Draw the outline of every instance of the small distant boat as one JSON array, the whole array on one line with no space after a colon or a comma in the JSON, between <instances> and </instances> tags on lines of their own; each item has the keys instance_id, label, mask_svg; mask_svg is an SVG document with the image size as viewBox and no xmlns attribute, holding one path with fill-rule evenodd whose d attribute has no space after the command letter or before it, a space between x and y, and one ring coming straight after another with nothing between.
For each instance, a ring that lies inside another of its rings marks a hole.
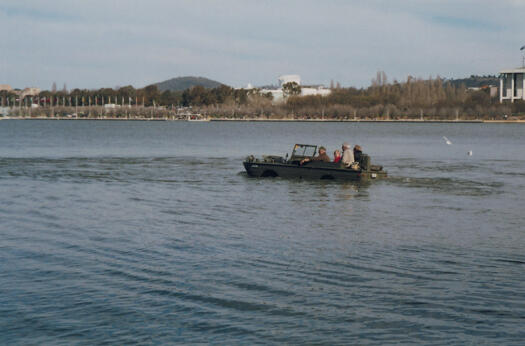
<instances>
[{"instance_id":1,"label":"small distant boat","mask_svg":"<svg viewBox=\"0 0 525 346\"><path fill-rule=\"evenodd\" d=\"M211 121L206 117L205 117L200 114L191 114L193 115L188 115L187 120L187 121L204 122Z\"/></svg>"}]
</instances>

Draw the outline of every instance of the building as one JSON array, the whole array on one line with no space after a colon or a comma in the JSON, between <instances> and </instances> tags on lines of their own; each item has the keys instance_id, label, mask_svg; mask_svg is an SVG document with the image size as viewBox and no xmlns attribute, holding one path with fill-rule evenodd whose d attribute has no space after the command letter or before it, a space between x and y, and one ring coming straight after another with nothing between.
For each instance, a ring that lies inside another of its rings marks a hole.
<instances>
[{"instance_id":1,"label":"building","mask_svg":"<svg viewBox=\"0 0 525 346\"><path fill-rule=\"evenodd\" d=\"M494 98L498 96L498 87L495 85L483 85L485 86L477 87L469 87L468 86L467 91L482 91L487 90L491 98Z\"/></svg>"},{"instance_id":2,"label":"building","mask_svg":"<svg viewBox=\"0 0 525 346\"><path fill-rule=\"evenodd\" d=\"M301 96L317 95L326 96L330 94L332 89L328 89L321 85L318 86L307 86L301 87Z\"/></svg>"},{"instance_id":3,"label":"building","mask_svg":"<svg viewBox=\"0 0 525 346\"><path fill-rule=\"evenodd\" d=\"M287 83L294 82L301 85L301 77L298 75L283 75L278 78L279 87L275 89L262 89L260 93L269 93L272 95L274 103L278 103L284 101L283 85ZM316 86L301 86L301 90L300 96L304 96L317 95L326 96L330 94L331 90L326 88L320 84Z\"/></svg>"},{"instance_id":4,"label":"building","mask_svg":"<svg viewBox=\"0 0 525 346\"><path fill-rule=\"evenodd\" d=\"M516 100L525 100L525 92L524 94L525 86L525 66L520 68L505 70L500 71L500 94L499 92L500 103L506 100L510 100L512 103Z\"/></svg>"},{"instance_id":5,"label":"building","mask_svg":"<svg viewBox=\"0 0 525 346\"><path fill-rule=\"evenodd\" d=\"M4 84L0 84L0 91L12 91L12 89L10 85Z\"/></svg>"},{"instance_id":6,"label":"building","mask_svg":"<svg viewBox=\"0 0 525 346\"><path fill-rule=\"evenodd\" d=\"M491 98L494 98L498 96L498 87L494 85L490 85L488 86L489 90L489 93Z\"/></svg>"},{"instance_id":7,"label":"building","mask_svg":"<svg viewBox=\"0 0 525 346\"><path fill-rule=\"evenodd\" d=\"M20 97L25 98L23 97L30 96L37 96L39 95L41 90L38 88L32 87L28 87L30 88L26 88L19 93Z\"/></svg>"},{"instance_id":8,"label":"building","mask_svg":"<svg viewBox=\"0 0 525 346\"><path fill-rule=\"evenodd\" d=\"M283 91L282 89L261 89L261 93L266 94L270 93L272 95L272 99L274 103L277 103L283 101L284 96Z\"/></svg>"},{"instance_id":9,"label":"building","mask_svg":"<svg viewBox=\"0 0 525 346\"><path fill-rule=\"evenodd\" d=\"M301 79L299 75L280 75L282 76L278 77L279 87L282 88L284 84L292 82L298 83L296 84L301 85Z\"/></svg>"}]
</instances>

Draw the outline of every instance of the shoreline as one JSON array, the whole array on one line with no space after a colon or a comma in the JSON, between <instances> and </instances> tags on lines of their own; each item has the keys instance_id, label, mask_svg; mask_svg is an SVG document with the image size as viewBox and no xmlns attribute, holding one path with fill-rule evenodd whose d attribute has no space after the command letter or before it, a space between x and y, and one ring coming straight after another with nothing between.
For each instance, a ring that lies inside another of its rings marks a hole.
<instances>
[{"instance_id":1,"label":"shoreline","mask_svg":"<svg viewBox=\"0 0 525 346\"><path fill-rule=\"evenodd\" d=\"M494 120L474 119L470 120L466 119L452 120L442 120L432 119L428 120L414 119L257 119L253 118L245 119L211 118L204 120L189 120L181 119L159 118L129 118L115 117L93 118L50 117L0 117L0 120L48 120L55 121L74 120L87 121L91 120L98 121L170 121L193 122L301 122L324 123L338 123L342 122L349 123L510 123L525 123L525 120L518 119L506 120Z\"/></svg>"}]
</instances>

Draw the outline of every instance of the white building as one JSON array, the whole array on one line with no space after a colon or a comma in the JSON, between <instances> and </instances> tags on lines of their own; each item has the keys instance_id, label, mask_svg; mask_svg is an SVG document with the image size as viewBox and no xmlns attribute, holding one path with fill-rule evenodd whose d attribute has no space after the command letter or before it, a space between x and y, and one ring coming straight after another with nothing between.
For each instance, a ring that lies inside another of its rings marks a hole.
<instances>
[{"instance_id":1,"label":"white building","mask_svg":"<svg viewBox=\"0 0 525 346\"><path fill-rule=\"evenodd\" d=\"M282 88L285 83L294 82L301 86L301 77L298 75L283 75L278 78L279 86L277 89L262 89L260 93L269 93L272 95L274 103L278 103L284 101L284 93ZM326 96L330 94L331 90L326 88L323 86L302 86L300 96L304 96L317 95Z\"/></svg>"},{"instance_id":2,"label":"white building","mask_svg":"<svg viewBox=\"0 0 525 346\"><path fill-rule=\"evenodd\" d=\"M282 101L284 97L284 94L282 89L261 89L261 93L268 94L266 93L270 93L272 95L272 99L274 103L276 103Z\"/></svg>"},{"instance_id":3,"label":"white building","mask_svg":"<svg viewBox=\"0 0 525 346\"><path fill-rule=\"evenodd\" d=\"M29 88L26 88L19 93L19 95L23 98L27 96L38 96L41 91L39 88L31 87L27 87Z\"/></svg>"},{"instance_id":4,"label":"white building","mask_svg":"<svg viewBox=\"0 0 525 346\"><path fill-rule=\"evenodd\" d=\"M301 79L299 75L280 75L282 76L278 77L279 87L282 88L284 84L291 82L294 82L298 84L299 85L301 85Z\"/></svg>"},{"instance_id":5,"label":"white building","mask_svg":"<svg viewBox=\"0 0 525 346\"><path fill-rule=\"evenodd\" d=\"M278 78L279 87L272 89L260 89L259 92L263 94L271 93L274 103L278 103L284 101L283 85L287 83L294 82L301 86L301 77L298 75L283 75ZM331 89L326 88L321 85L315 85L311 86L302 86L300 96L308 96L315 95L326 96L331 93ZM250 83L245 87L236 89L244 89L251 90L255 88Z\"/></svg>"},{"instance_id":6,"label":"white building","mask_svg":"<svg viewBox=\"0 0 525 346\"><path fill-rule=\"evenodd\" d=\"M304 86L306 87L301 87L301 96L317 95L326 96L330 94L331 90L326 88L323 86Z\"/></svg>"},{"instance_id":7,"label":"white building","mask_svg":"<svg viewBox=\"0 0 525 346\"><path fill-rule=\"evenodd\" d=\"M524 94L525 86L525 66L520 68L505 70L500 71L500 104L504 100L510 100L512 103L516 100L525 100L525 92Z\"/></svg>"}]
</instances>

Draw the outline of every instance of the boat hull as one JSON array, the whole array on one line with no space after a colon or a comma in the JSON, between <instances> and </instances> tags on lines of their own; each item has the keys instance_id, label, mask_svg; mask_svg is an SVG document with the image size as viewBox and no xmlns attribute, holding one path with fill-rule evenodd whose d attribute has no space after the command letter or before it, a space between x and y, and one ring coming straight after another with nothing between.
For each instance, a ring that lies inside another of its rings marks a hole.
<instances>
[{"instance_id":1,"label":"boat hull","mask_svg":"<svg viewBox=\"0 0 525 346\"><path fill-rule=\"evenodd\" d=\"M244 161L243 164L248 175L254 177L275 177L309 179L324 179L333 180L356 181L378 179L387 177L387 172L382 170L372 171L374 170L355 170L341 166L340 164L330 163L313 162L302 165L286 163L276 163L256 162Z\"/></svg>"}]
</instances>

